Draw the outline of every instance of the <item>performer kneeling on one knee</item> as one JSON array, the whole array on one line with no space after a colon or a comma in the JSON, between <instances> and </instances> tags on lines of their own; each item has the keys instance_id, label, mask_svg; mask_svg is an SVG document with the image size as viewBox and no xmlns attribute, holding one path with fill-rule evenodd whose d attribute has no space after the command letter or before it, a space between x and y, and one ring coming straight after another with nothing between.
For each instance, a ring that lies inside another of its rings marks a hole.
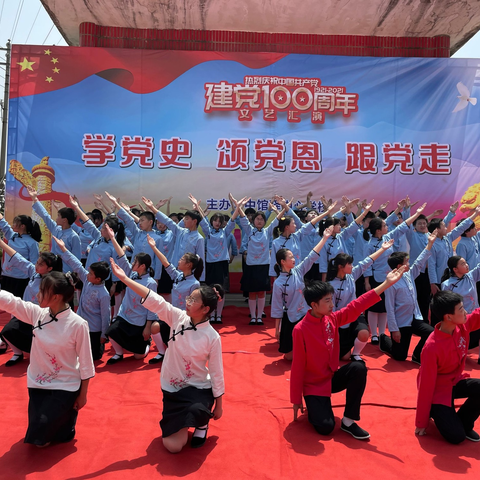
<instances>
[{"instance_id":1,"label":"performer kneeling on one knee","mask_svg":"<svg viewBox=\"0 0 480 480\"><path fill-rule=\"evenodd\" d=\"M87 322L71 310L69 305L74 293L73 281L69 273L51 272L42 278L38 296L39 306L22 300L8 292L0 291L0 308L12 314L33 326L33 336L29 366L27 370L27 385L29 393L28 418L28 428L24 442L46 447L51 442L67 442L74 438L78 411L86 404L89 379L95 375L95 371L90 347L89 331Z\"/></svg>"},{"instance_id":2,"label":"performer kneeling on one knee","mask_svg":"<svg viewBox=\"0 0 480 480\"><path fill-rule=\"evenodd\" d=\"M202 286L193 291L186 299L186 311L174 307L157 294L128 277L122 269L111 260L112 272L133 291L142 297L143 306L155 314L170 326L171 334L161 371L161 386L163 393L163 412L160 424L162 430L164 446L172 453L180 452L188 440L188 427L195 427L191 443L192 448L200 447L205 443L209 420L213 417L216 421L222 416L224 387L221 341L220 336L210 324L209 315L216 308L220 295L213 287ZM158 333L159 325L155 321L152 327L152 334Z\"/></svg>"},{"instance_id":3,"label":"performer kneeling on one knee","mask_svg":"<svg viewBox=\"0 0 480 480\"><path fill-rule=\"evenodd\" d=\"M366 383L367 368L363 362L352 362L339 368L339 327L356 320L361 312L380 301L380 294L400 279L408 267L402 267L388 273L385 281L372 290L361 296L339 311L333 312L334 305L333 300L334 289L329 283L316 281L306 286L303 292L307 303L311 308L293 330L293 356L290 386L290 395L293 406L295 421L299 410L303 411L302 394L305 399L309 421L320 434L327 435L333 431L335 424L330 395L346 389L346 404L341 428L357 439L367 439L371 436L354 422L360 419L360 405Z\"/></svg>"},{"instance_id":4,"label":"performer kneeling on one knee","mask_svg":"<svg viewBox=\"0 0 480 480\"><path fill-rule=\"evenodd\" d=\"M460 294L449 291L439 291L434 295L431 305L432 322L439 321L426 342L421 354L421 365L417 380L418 391L415 434L425 435L430 417L434 420L436 426L444 438L450 443L457 444L466 439L476 442L480 441L480 437L473 429L474 423L480 414L480 379L472 379L464 371L469 341L469 333L480 328L480 307L468 315L463 306L463 298ZM466 398L464 404L455 412L454 399Z\"/></svg>"}]
</instances>

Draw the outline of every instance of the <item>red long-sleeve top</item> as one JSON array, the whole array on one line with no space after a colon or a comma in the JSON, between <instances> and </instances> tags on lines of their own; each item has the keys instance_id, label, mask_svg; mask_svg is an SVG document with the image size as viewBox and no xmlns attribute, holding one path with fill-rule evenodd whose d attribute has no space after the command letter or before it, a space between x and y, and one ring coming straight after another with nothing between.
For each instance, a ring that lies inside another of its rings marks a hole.
<instances>
[{"instance_id":1,"label":"red long-sleeve top","mask_svg":"<svg viewBox=\"0 0 480 480\"><path fill-rule=\"evenodd\" d=\"M381 298L372 290L352 302L342 309L329 315L318 318L311 315L311 309L295 327L293 331L293 357L290 384L290 396L292 404L300 404L302 400L302 395L331 396L331 382L334 372L339 368L339 336L338 327L355 321L362 312L378 302Z\"/></svg>"},{"instance_id":2,"label":"red long-sleeve top","mask_svg":"<svg viewBox=\"0 0 480 480\"><path fill-rule=\"evenodd\" d=\"M462 325L457 325L452 335L439 330L440 323L436 325L435 329L429 337L421 353L421 366L417 378L418 395L417 399L416 428L427 428L432 404L438 404L452 406L452 389L459 381L470 376L463 372L467 355L469 340L469 333L480 328L480 308L467 315L467 322Z\"/></svg>"}]
</instances>

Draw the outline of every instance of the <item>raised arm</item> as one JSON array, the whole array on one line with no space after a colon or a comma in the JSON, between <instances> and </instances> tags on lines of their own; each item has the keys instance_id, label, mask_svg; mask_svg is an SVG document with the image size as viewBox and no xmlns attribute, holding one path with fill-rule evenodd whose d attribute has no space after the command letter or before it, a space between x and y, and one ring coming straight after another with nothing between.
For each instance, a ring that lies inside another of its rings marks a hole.
<instances>
[{"instance_id":1,"label":"raised arm","mask_svg":"<svg viewBox=\"0 0 480 480\"><path fill-rule=\"evenodd\" d=\"M110 208L105 204L103 200L103 196L99 194L93 194L94 198L96 199L95 206L101 210L107 215L114 213L114 209ZM100 206L104 208L99 208ZM97 205L97 202L98 202L99 205Z\"/></svg>"},{"instance_id":2,"label":"raised arm","mask_svg":"<svg viewBox=\"0 0 480 480\"><path fill-rule=\"evenodd\" d=\"M167 268L170 264L170 263L165 256L157 247L155 240L147 234L147 239L149 246L150 246L157 257L161 262L164 267Z\"/></svg>"},{"instance_id":3,"label":"raised arm","mask_svg":"<svg viewBox=\"0 0 480 480\"><path fill-rule=\"evenodd\" d=\"M126 213L132 218L136 225L137 224L139 223L139 217L136 216L131 210L129 206L122 202L121 201L121 206Z\"/></svg>"},{"instance_id":4,"label":"raised arm","mask_svg":"<svg viewBox=\"0 0 480 480\"><path fill-rule=\"evenodd\" d=\"M89 219L87 215L85 213L80 207L79 203L70 195L69 197L70 203L75 211L82 222L83 223L87 222Z\"/></svg>"},{"instance_id":5,"label":"raised arm","mask_svg":"<svg viewBox=\"0 0 480 480\"><path fill-rule=\"evenodd\" d=\"M112 274L114 275L122 282L134 292L142 297L142 299L146 298L150 290L150 289L131 279L126 274L122 268L118 266L112 258L110 258L110 261L112 269Z\"/></svg>"},{"instance_id":6,"label":"raised arm","mask_svg":"<svg viewBox=\"0 0 480 480\"><path fill-rule=\"evenodd\" d=\"M88 272L83 266L79 260L67 249L64 242L56 237L52 235L53 240L55 241L62 253L61 256L63 261L72 268L72 270L76 272L80 277L81 281L85 283Z\"/></svg>"},{"instance_id":7,"label":"raised arm","mask_svg":"<svg viewBox=\"0 0 480 480\"><path fill-rule=\"evenodd\" d=\"M393 270L388 273L385 281L374 289L378 296L394 284L398 282L402 276L408 269L407 264Z\"/></svg>"},{"instance_id":8,"label":"raised arm","mask_svg":"<svg viewBox=\"0 0 480 480\"><path fill-rule=\"evenodd\" d=\"M118 243L115 237L115 233L114 232L108 224L104 224L107 231L109 237L112 243L119 258L124 256L125 254L124 250L122 248Z\"/></svg>"},{"instance_id":9,"label":"raised arm","mask_svg":"<svg viewBox=\"0 0 480 480\"><path fill-rule=\"evenodd\" d=\"M417 209L416 213L405 220L405 223L409 226L417 219L420 214L422 214L425 209L427 204L425 203Z\"/></svg>"},{"instance_id":10,"label":"raised arm","mask_svg":"<svg viewBox=\"0 0 480 480\"><path fill-rule=\"evenodd\" d=\"M0 248L7 254L11 257L13 257L17 252L11 246L7 244L2 240L0 238Z\"/></svg>"},{"instance_id":11,"label":"raised arm","mask_svg":"<svg viewBox=\"0 0 480 480\"><path fill-rule=\"evenodd\" d=\"M383 243L380 249L379 249L370 255L369 256L373 261L377 260L383 253L391 247L392 247L394 243L394 239L390 239L389 241Z\"/></svg>"},{"instance_id":12,"label":"raised arm","mask_svg":"<svg viewBox=\"0 0 480 480\"><path fill-rule=\"evenodd\" d=\"M336 200L334 203L330 204L328 208L322 213L317 216L310 221L310 223L314 226L321 220L326 217L330 216L335 208L338 202Z\"/></svg>"},{"instance_id":13,"label":"raised arm","mask_svg":"<svg viewBox=\"0 0 480 480\"><path fill-rule=\"evenodd\" d=\"M373 207L374 199L372 199L370 203L366 205L362 213L355 219L355 223L359 224L360 226L364 219L367 214L371 209Z\"/></svg>"}]
</instances>

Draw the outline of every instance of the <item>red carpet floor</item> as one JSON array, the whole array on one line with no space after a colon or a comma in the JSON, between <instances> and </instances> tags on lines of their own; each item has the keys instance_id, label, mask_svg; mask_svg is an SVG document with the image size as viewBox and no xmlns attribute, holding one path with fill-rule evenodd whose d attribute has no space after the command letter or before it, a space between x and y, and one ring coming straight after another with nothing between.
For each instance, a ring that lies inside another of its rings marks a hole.
<instances>
[{"instance_id":1,"label":"red carpet floor","mask_svg":"<svg viewBox=\"0 0 480 480\"><path fill-rule=\"evenodd\" d=\"M163 447L158 423L161 415L161 393L159 383L159 368L128 358L119 364L107 368L104 360L98 362L96 377L91 381L87 405L79 414L76 439L70 443L41 449L22 443L27 424L26 361L11 368L3 366L11 354L0 356L1 417L0 454L0 479L140 480L161 477L183 477L205 479L274 479L315 478L355 480L370 478L394 479L417 478L451 479L467 474L476 479L480 473L480 444L467 441L455 447L443 441L432 423L427 436L419 438L414 435L417 366L409 361L402 363L395 362L369 344L364 352L369 372L360 425L372 434L368 442L357 441L339 429L339 422L343 413L344 394L333 395L337 425L332 437L321 437L314 432L304 415L294 422L289 396L289 365L278 352L272 321L268 318L265 326L248 326L247 308L225 307L224 325L217 327L222 335L226 388L223 417L217 423L212 420L207 443L202 449L194 450L187 446L180 454L171 455ZM476 351L467 361L466 368L473 377L480 377Z\"/></svg>"}]
</instances>

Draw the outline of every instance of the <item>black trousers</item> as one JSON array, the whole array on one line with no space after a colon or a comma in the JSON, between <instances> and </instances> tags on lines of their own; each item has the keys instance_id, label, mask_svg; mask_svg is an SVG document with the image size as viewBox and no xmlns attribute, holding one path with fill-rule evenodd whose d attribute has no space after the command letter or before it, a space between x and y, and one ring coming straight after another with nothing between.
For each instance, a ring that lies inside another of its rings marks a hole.
<instances>
[{"instance_id":1,"label":"black trousers","mask_svg":"<svg viewBox=\"0 0 480 480\"><path fill-rule=\"evenodd\" d=\"M89 332L91 346L92 356L93 360L99 360L102 358L105 348L104 344L101 343L101 332Z\"/></svg>"},{"instance_id":2,"label":"black trousers","mask_svg":"<svg viewBox=\"0 0 480 480\"><path fill-rule=\"evenodd\" d=\"M341 391L346 390L346 403L344 412L344 416L354 420L360 420L360 412L361 400L366 387L367 373L367 368L363 362L352 362L343 366L334 373L332 380L332 393L336 393ZM318 433L322 435L329 435L333 430L335 426L335 421L331 403L331 397L308 395L304 397L308 413L308 419Z\"/></svg>"},{"instance_id":3,"label":"black trousers","mask_svg":"<svg viewBox=\"0 0 480 480\"><path fill-rule=\"evenodd\" d=\"M417 293L417 301L423 318L425 322L428 322L428 317L429 307L431 296L431 288L429 279L428 274L428 269L425 269L425 273L420 273L415 280L416 289Z\"/></svg>"},{"instance_id":4,"label":"black trousers","mask_svg":"<svg viewBox=\"0 0 480 480\"><path fill-rule=\"evenodd\" d=\"M399 328L401 339L399 343L393 341L391 337L385 336L382 342L382 348L394 358L395 360L402 361L406 360L411 341L412 334L419 335L420 339L413 353L413 357L420 360L420 355L424 345L434 328L423 320L413 319L411 326Z\"/></svg>"},{"instance_id":5,"label":"black trousers","mask_svg":"<svg viewBox=\"0 0 480 480\"><path fill-rule=\"evenodd\" d=\"M432 405L430 414L442 436L449 442L453 444L461 443L466 438L466 434L473 429L475 420L480 416L480 379L474 379L470 378L461 380L453 387L452 395L452 406L450 407L444 405L436 404ZM456 413L453 402L457 398L468 398Z\"/></svg>"}]
</instances>

